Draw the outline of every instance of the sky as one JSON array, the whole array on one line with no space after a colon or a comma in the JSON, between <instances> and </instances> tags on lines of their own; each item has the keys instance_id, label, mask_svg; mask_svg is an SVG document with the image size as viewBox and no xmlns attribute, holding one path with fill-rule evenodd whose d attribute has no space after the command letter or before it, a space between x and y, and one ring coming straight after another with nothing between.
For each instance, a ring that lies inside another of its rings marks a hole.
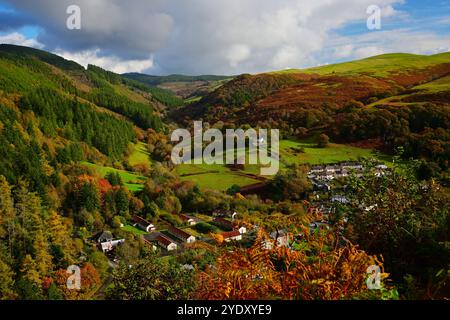
<instances>
[{"instance_id":1,"label":"sky","mask_svg":"<svg viewBox=\"0 0 450 320\"><path fill-rule=\"evenodd\" d=\"M401 52L419 54L431 54L450 51L450 0L248 0L18 0L0 0L0 42L34 47L52 52L84 65L93 64L118 73L137 72L162 75L167 74L211 74L232 75L295 68L304 68L364 58L380 54ZM371 30L367 27L367 7L375 5L381 9L381 29ZM81 29L67 29L67 8L71 5L79 5Z\"/></svg>"}]
</instances>

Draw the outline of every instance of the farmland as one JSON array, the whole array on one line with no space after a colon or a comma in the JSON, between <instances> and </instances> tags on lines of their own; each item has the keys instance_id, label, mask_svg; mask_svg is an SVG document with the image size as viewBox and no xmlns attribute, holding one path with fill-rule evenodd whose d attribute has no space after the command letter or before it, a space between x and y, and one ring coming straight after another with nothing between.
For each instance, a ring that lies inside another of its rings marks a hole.
<instances>
[{"instance_id":1,"label":"farmland","mask_svg":"<svg viewBox=\"0 0 450 320\"><path fill-rule=\"evenodd\" d=\"M380 160L388 161L390 157L377 153L370 149L361 148L345 145L332 143L326 148L318 148L312 139L294 140L286 140L280 141L280 169L283 170L288 165L295 164L304 165L327 164L348 161L354 161L363 158L376 158ZM195 182L202 188L209 188L224 191L234 185L242 187L258 183L272 177L265 177L259 176L260 170L260 165L247 165L238 170L233 170L225 165L213 164L214 165L200 164L183 164L176 168L177 175L180 175L182 180Z\"/></svg>"},{"instance_id":2,"label":"farmland","mask_svg":"<svg viewBox=\"0 0 450 320\"><path fill-rule=\"evenodd\" d=\"M150 165L151 164L149 151L148 153L145 143L141 142L137 142L139 143L135 144L132 152L130 155L128 160L130 165L133 166L140 164Z\"/></svg>"},{"instance_id":3,"label":"farmland","mask_svg":"<svg viewBox=\"0 0 450 320\"><path fill-rule=\"evenodd\" d=\"M139 191L143 189L143 185L146 179L145 177L123 170L116 169L111 167L107 167L99 165L86 162L82 162L82 164L90 168L95 170L100 176L104 177L111 172L119 174L124 184L131 192L135 192Z\"/></svg>"}]
</instances>

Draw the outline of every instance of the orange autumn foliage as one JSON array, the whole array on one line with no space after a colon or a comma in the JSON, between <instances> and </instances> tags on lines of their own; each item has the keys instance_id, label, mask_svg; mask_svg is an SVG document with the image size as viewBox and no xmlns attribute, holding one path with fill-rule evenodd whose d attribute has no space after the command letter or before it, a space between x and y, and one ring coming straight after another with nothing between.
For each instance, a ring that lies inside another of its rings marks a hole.
<instances>
[{"instance_id":1,"label":"orange autumn foliage","mask_svg":"<svg viewBox=\"0 0 450 320\"><path fill-rule=\"evenodd\" d=\"M305 249L295 251L285 247L275 247L269 250L264 248L264 244L269 238L261 230L255 243L251 248L237 248L232 251L224 251L219 257L215 266L200 273L198 281L200 285L194 298L200 299L221 300L284 299L319 300L331 300L355 298L368 292L366 282L367 276L366 269L373 264L382 267L382 260L374 256L370 256L356 246L348 242L337 241L338 237L330 232L324 232L307 236Z\"/></svg>"},{"instance_id":2,"label":"orange autumn foliage","mask_svg":"<svg viewBox=\"0 0 450 320\"><path fill-rule=\"evenodd\" d=\"M81 279L81 290L71 289L67 289L67 280L72 275L63 269L56 271L55 276L55 281L63 295L66 300L85 300L90 298L94 294L96 289L101 285L101 280L98 272L93 265L89 263L85 263L80 269Z\"/></svg>"}]
</instances>

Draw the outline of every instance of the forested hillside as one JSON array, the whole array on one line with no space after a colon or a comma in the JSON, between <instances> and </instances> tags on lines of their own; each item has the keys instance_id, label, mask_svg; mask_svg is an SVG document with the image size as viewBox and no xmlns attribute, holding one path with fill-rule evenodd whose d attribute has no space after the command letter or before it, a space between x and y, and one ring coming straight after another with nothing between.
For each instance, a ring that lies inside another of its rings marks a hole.
<instances>
[{"instance_id":1,"label":"forested hillside","mask_svg":"<svg viewBox=\"0 0 450 320\"><path fill-rule=\"evenodd\" d=\"M0 44L0 299L36 299L40 300L81 299L431 299L448 298L449 232L449 192L445 186L449 155L449 63L443 63L447 56L439 56L435 61L421 65L416 61L406 63L411 69L397 80L393 74L405 71L386 62L386 74L369 74L366 62L319 70L293 71L256 75L242 75L232 80L213 77L204 78L210 88L185 106L181 98L151 83L142 83L91 65L86 68L44 51ZM175 166L171 161L171 131L181 124L190 129L192 120L202 120L219 129L254 126L281 129L280 170L275 176L263 177L257 174L259 167L214 165ZM341 176L319 184L311 180L312 169L318 166L326 170L342 170ZM369 289L367 266L379 266L383 284L376 290ZM67 287L68 266L80 267L81 289ZM399 146L404 147L391 156L367 149L368 145L390 151ZM166 78L170 83L199 80L175 76ZM417 160L401 161L401 157L413 157Z\"/></svg>"},{"instance_id":2,"label":"forested hillside","mask_svg":"<svg viewBox=\"0 0 450 320\"><path fill-rule=\"evenodd\" d=\"M186 124L195 119L201 118L213 125L217 123L240 126L247 124L264 127L279 128L286 136L308 137L321 133L325 133L336 141L374 147L393 154L397 148L403 147L405 158L413 157L425 159L431 163L429 169L436 175L440 175L435 171L449 171L448 160L450 156L449 132L450 118L450 53L445 53L431 56L425 56L406 54L388 54L357 61L303 70L290 70L254 75L241 75L211 93L198 102L172 112L172 118ZM448 174L445 174L444 179L448 179Z\"/></svg>"}]
</instances>

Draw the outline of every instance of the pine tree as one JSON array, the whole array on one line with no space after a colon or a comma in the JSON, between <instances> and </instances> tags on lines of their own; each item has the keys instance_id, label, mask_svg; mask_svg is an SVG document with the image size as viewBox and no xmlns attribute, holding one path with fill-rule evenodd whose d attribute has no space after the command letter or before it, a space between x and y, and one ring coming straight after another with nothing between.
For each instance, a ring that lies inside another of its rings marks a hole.
<instances>
[{"instance_id":1,"label":"pine tree","mask_svg":"<svg viewBox=\"0 0 450 320\"><path fill-rule=\"evenodd\" d=\"M42 276L48 275L52 268L52 257L49 252L49 245L47 239L42 231L43 230L38 230L34 242L33 247L35 251L35 257L36 267L39 272Z\"/></svg>"},{"instance_id":2,"label":"pine tree","mask_svg":"<svg viewBox=\"0 0 450 320\"><path fill-rule=\"evenodd\" d=\"M23 279L33 284L40 286L42 282L39 272L38 273L36 263L32 256L28 254L25 257L20 270L23 274Z\"/></svg>"},{"instance_id":3,"label":"pine tree","mask_svg":"<svg viewBox=\"0 0 450 320\"><path fill-rule=\"evenodd\" d=\"M14 239L14 233L15 217L14 204L11 192L11 188L4 176L0 176L0 238L7 237L8 241L10 258L12 255L12 247Z\"/></svg>"},{"instance_id":4,"label":"pine tree","mask_svg":"<svg viewBox=\"0 0 450 320\"><path fill-rule=\"evenodd\" d=\"M53 244L58 245L62 247L64 247L67 240L68 231L61 218L55 211L51 211L47 220L48 231L49 233L50 239Z\"/></svg>"},{"instance_id":5,"label":"pine tree","mask_svg":"<svg viewBox=\"0 0 450 320\"><path fill-rule=\"evenodd\" d=\"M8 265L0 259L0 300L11 299L13 299L15 296L13 288L14 282L14 273Z\"/></svg>"}]
</instances>

